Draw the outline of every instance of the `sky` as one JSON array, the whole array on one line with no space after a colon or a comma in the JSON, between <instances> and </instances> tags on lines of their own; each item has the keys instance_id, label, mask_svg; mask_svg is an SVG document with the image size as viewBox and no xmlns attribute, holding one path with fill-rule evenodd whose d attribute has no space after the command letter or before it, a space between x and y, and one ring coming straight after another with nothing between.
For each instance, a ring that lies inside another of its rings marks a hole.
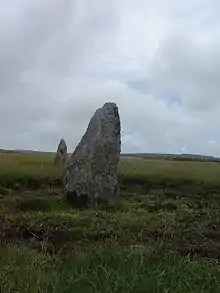
<instances>
[{"instance_id":1,"label":"sky","mask_svg":"<svg viewBox=\"0 0 220 293\"><path fill-rule=\"evenodd\" d=\"M220 156L220 0L214 0L91 0L40 0L36 1L24 0L0 0L0 116L0 148L13 149L28 149L48 151L55 151L61 138L66 140L69 151L73 151L80 140L94 112L106 102L115 102L118 106L121 120L122 152L193 153Z\"/></svg>"}]
</instances>

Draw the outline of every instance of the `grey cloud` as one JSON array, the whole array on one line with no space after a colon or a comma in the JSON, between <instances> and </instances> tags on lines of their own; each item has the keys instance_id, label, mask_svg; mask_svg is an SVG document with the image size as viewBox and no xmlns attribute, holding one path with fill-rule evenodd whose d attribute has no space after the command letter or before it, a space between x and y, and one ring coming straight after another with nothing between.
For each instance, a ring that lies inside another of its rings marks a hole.
<instances>
[{"instance_id":1,"label":"grey cloud","mask_svg":"<svg viewBox=\"0 0 220 293\"><path fill-rule=\"evenodd\" d=\"M154 88L156 88L156 82L159 89L166 89L175 91L180 93L183 105L190 109L201 110L208 110L211 106L211 108L215 107L218 102L220 71L220 56L219 52L220 46L220 40L216 39L212 42L205 44L197 43L183 36L174 36L162 47L158 53L158 57L154 61L152 65L152 79L154 83Z\"/></svg>"},{"instance_id":2,"label":"grey cloud","mask_svg":"<svg viewBox=\"0 0 220 293\"><path fill-rule=\"evenodd\" d=\"M220 155L219 135L220 123L218 119L220 110L219 99L220 56L219 21L217 15L220 2L202 0L186 1L177 7L174 0L160 0L158 6L154 0L144 1L131 1L119 0L109 1L93 0L42 1L33 2L21 0L7 2L0 0L4 15L1 10L0 31L1 45L0 52L0 138L0 148L27 148L47 150L55 150L61 136L67 140L70 149L76 145L84 131L92 114L106 101L113 101L118 104L122 122L123 151L160 152L196 152Z\"/></svg>"},{"instance_id":3,"label":"grey cloud","mask_svg":"<svg viewBox=\"0 0 220 293\"><path fill-rule=\"evenodd\" d=\"M1 34L1 41L2 45L0 51L0 89L1 93L0 108L0 116L4 123L4 138L2 137L3 146L7 147L9 141L9 147L16 147L17 133L24 131L28 132L33 139L33 145L37 139L37 130L41 127L42 138L46 128L47 138L54 131L58 131L59 137L59 128L62 124L58 117L62 115L62 106L68 110L68 105L64 106L70 97L74 99L74 84L80 75L86 75L84 67L89 67L88 63L91 62L98 43L105 38L112 23L116 19L105 20L110 6L99 5L99 9L95 9L87 0L83 5L81 1L65 1L65 5L59 1L52 1L48 0L30 4L30 2L21 1L13 14L14 18L10 17L10 21L3 19ZM42 148L47 140L43 138L39 144L43 143ZM11 146L12 136L14 137L15 144ZM107 45L103 41L102 50ZM10 11L9 7L5 8Z\"/></svg>"}]
</instances>

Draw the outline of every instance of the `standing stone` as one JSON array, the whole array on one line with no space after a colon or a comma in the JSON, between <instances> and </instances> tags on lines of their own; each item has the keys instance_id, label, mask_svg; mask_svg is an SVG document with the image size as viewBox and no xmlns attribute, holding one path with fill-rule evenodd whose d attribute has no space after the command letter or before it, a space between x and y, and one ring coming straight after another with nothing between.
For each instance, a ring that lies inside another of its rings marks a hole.
<instances>
[{"instance_id":1,"label":"standing stone","mask_svg":"<svg viewBox=\"0 0 220 293\"><path fill-rule=\"evenodd\" d=\"M55 158L55 165L60 164L65 164L67 159L67 146L64 140L65 139L61 139L59 144L58 147Z\"/></svg>"},{"instance_id":2,"label":"standing stone","mask_svg":"<svg viewBox=\"0 0 220 293\"><path fill-rule=\"evenodd\" d=\"M87 129L80 142L77 146L74 152L68 160L65 170L64 179L65 190L67 199L72 207L80 207L95 206L101 204L115 204L119 197L119 190L117 176L118 163L121 149L121 129L118 108L115 103L105 103L103 107L98 109L92 117L90 121Z\"/></svg>"}]
</instances>

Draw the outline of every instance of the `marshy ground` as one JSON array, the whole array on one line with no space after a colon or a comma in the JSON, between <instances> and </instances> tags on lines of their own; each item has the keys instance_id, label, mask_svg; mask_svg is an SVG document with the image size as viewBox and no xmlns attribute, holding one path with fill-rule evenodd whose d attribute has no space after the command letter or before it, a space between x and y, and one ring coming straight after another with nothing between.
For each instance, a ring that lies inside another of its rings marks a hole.
<instances>
[{"instance_id":1,"label":"marshy ground","mask_svg":"<svg viewBox=\"0 0 220 293\"><path fill-rule=\"evenodd\" d=\"M130 292L134 293L138 292L220 292L220 211L220 163L150 160L138 158L123 158L120 163L119 178L121 193L121 202L116 208L108 210L100 209L74 210L65 202L60 182L61 168L53 166L53 157L10 154L0 156L0 292L9 293L15 292L24 293L97 292Z\"/></svg>"}]
</instances>

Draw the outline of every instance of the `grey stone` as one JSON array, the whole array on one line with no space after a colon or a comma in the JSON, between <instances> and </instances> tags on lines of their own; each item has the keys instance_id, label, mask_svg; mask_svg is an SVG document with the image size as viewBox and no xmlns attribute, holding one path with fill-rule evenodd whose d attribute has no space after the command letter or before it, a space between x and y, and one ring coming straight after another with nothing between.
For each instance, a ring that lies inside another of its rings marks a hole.
<instances>
[{"instance_id":1,"label":"grey stone","mask_svg":"<svg viewBox=\"0 0 220 293\"><path fill-rule=\"evenodd\" d=\"M63 164L63 166L66 162L67 158L67 146L64 140L65 139L61 139L59 144L58 147L56 154L54 163L56 164L54 165Z\"/></svg>"},{"instance_id":2,"label":"grey stone","mask_svg":"<svg viewBox=\"0 0 220 293\"><path fill-rule=\"evenodd\" d=\"M74 207L81 207L92 206L102 204L115 204L119 198L119 191L117 175L118 165L121 148L121 127L117 104L113 103L105 103L103 107L98 109L92 117L90 121L87 129L80 142L67 162L64 175L64 186L67 199L70 204Z\"/></svg>"}]
</instances>

